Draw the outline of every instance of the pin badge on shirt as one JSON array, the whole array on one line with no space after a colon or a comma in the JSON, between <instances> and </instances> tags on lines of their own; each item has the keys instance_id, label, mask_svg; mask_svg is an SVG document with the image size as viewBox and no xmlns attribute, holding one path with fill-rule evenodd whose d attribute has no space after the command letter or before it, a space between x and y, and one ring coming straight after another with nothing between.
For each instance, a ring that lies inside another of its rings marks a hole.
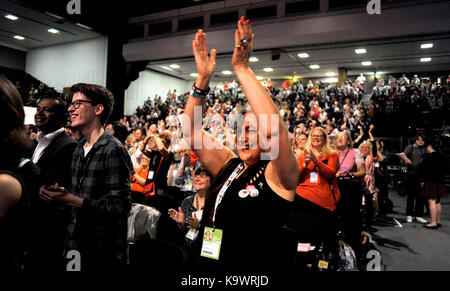
<instances>
[{"instance_id":1,"label":"pin badge on shirt","mask_svg":"<svg viewBox=\"0 0 450 291\"><path fill-rule=\"evenodd\" d=\"M255 198L256 197L259 195L259 191L258 190L255 186L251 185L250 185L243 189L238 192L238 196L241 198L245 198L248 196Z\"/></svg>"},{"instance_id":2,"label":"pin badge on shirt","mask_svg":"<svg viewBox=\"0 0 450 291\"><path fill-rule=\"evenodd\" d=\"M238 196L241 198L245 198L249 195L249 191L245 189L243 189L239 191Z\"/></svg>"},{"instance_id":3,"label":"pin badge on shirt","mask_svg":"<svg viewBox=\"0 0 450 291\"><path fill-rule=\"evenodd\" d=\"M249 191L249 195L254 198L258 196L259 194L259 192L256 187L252 185L249 185L245 188Z\"/></svg>"}]
</instances>

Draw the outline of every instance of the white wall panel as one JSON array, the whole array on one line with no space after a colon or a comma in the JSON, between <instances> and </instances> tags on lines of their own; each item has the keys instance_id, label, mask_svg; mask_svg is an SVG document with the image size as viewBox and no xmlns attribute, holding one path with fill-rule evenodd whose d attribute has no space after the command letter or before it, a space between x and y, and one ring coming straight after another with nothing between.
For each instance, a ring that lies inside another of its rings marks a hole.
<instances>
[{"instance_id":1,"label":"white wall panel","mask_svg":"<svg viewBox=\"0 0 450 291\"><path fill-rule=\"evenodd\" d=\"M182 94L190 90L192 83L189 81L182 80L152 71L143 71L139 73L139 78L131 83L129 87L125 92L125 96L124 115L132 115L138 106L142 106L146 100L150 97L151 100L154 100L156 95L162 97L163 101L167 98L168 89L172 92L176 88L177 95Z\"/></svg>"},{"instance_id":2,"label":"white wall panel","mask_svg":"<svg viewBox=\"0 0 450 291\"><path fill-rule=\"evenodd\" d=\"M107 37L102 37L89 40L60 45L36 49L29 51L27 55L26 66L26 72L30 74L56 90L62 92L63 88L68 87L80 82L91 83L106 86L107 62L108 41Z\"/></svg>"}]
</instances>

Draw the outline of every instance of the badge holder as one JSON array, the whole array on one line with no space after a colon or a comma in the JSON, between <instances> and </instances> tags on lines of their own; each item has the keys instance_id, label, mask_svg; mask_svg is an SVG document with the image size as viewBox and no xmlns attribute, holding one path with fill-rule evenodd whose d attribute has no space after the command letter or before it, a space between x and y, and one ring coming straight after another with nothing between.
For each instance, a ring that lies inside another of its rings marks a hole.
<instances>
[{"instance_id":1,"label":"badge holder","mask_svg":"<svg viewBox=\"0 0 450 291\"><path fill-rule=\"evenodd\" d=\"M209 227L205 227L205 228L202 247L201 252L201 256L204 257L217 260L219 259L220 252L223 232L219 229L214 229Z\"/></svg>"}]
</instances>

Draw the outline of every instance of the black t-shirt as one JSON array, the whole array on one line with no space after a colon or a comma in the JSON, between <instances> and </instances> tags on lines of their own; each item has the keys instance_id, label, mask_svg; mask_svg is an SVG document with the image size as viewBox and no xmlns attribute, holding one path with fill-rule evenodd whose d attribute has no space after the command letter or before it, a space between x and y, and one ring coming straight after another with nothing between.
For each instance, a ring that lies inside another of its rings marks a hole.
<instances>
[{"instance_id":1,"label":"black t-shirt","mask_svg":"<svg viewBox=\"0 0 450 291\"><path fill-rule=\"evenodd\" d=\"M217 209L215 224L216 228L223 230L223 236L219 260L216 265L219 270L234 271L240 270L251 271L271 271L279 267L285 257L286 246L282 236L287 214L293 204L282 198L273 191L267 183L264 174L268 161L262 161L250 167L238 178L231 183ZM214 209L215 198L222 187L218 187L210 201L207 209ZM241 159L234 159L229 162L233 164L231 171L235 170ZM231 172L215 178L227 180ZM208 219L207 226L212 227L212 220ZM254 186L253 191L247 190Z\"/></svg>"}]
</instances>

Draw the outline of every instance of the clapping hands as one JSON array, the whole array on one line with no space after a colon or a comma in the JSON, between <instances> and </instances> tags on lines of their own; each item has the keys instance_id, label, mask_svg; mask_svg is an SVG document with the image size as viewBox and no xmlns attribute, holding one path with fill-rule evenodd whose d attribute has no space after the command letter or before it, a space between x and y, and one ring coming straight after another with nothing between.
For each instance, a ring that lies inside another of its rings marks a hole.
<instances>
[{"instance_id":1,"label":"clapping hands","mask_svg":"<svg viewBox=\"0 0 450 291\"><path fill-rule=\"evenodd\" d=\"M311 150L305 149L304 152L304 156L305 166L306 166L311 162L315 163L317 160L316 156L314 154Z\"/></svg>"}]
</instances>

